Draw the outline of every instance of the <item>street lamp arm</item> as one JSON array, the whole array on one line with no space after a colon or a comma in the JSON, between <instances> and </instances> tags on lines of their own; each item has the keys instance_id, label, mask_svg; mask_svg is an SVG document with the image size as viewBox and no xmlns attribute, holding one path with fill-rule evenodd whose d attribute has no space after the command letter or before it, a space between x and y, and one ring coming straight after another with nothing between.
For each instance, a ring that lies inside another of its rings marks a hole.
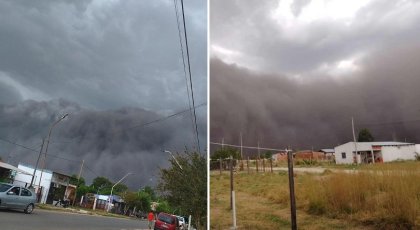
<instances>
[{"instance_id":1,"label":"street lamp arm","mask_svg":"<svg viewBox=\"0 0 420 230\"><path fill-rule=\"evenodd\" d=\"M107 210L109 212L111 200L112 199L113 191L114 187L117 185L122 181L129 175L133 173L128 173L117 182L113 185L111 189L111 193L108 200L109 200Z\"/></svg>"},{"instance_id":2,"label":"street lamp arm","mask_svg":"<svg viewBox=\"0 0 420 230\"><path fill-rule=\"evenodd\" d=\"M174 159L176 163L182 171L184 169L182 167L174 156L171 151L166 150L163 152L169 153L173 159Z\"/></svg>"}]
</instances>

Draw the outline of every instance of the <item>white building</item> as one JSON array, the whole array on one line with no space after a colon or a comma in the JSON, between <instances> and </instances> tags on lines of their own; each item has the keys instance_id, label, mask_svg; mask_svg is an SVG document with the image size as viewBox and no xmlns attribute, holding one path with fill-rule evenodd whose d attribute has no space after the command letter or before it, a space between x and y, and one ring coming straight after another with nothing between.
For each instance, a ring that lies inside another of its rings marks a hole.
<instances>
[{"instance_id":1,"label":"white building","mask_svg":"<svg viewBox=\"0 0 420 230\"><path fill-rule=\"evenodd\" d=\"M337 164L368 163L388 162L398 160L415 160L416 150L419 154L420 146L413 143L395 142L357 142L355 145L355 142L349 142L342 145L338 146L334 148L334 153L335 159ZM357 155L356 152L356 147L357 149Z\"/></svg>"},{"instance_id":2,"label":"white building","mask_svg":"<svg viewBox=\"0 0 420 230\"><path fill-rule=\"evenodd\" d=\"M38 195L40 187L42 190L42 195L40 199L40 203L46 203L49 189L50 189L51 182L53 174L53 172L45 169L42 171L41 169L37 169L34 179L33 186L36 190L36 192ZM18 168L27 172L31 174L32 175L18 174L16 175L14 183L15 184L23 186L29 186L31 181L34 170L34 168L30 166L19 163ZM41 176L41 172L42 174L42 179ZM41 182L40 184L40 180L41 178Z\"/></svg>"}]
</instances>

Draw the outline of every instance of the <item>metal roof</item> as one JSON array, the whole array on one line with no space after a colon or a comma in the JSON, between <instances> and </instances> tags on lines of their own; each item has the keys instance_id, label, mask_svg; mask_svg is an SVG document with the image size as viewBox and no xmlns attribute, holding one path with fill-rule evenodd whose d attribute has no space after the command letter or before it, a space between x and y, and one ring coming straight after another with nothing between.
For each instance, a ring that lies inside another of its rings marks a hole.
<instances>
[{"instance_id":1,"label":"metal roof","mask_svg":"<svg viewBox=\"0 0 420 230\"><path fill-rule=\"evenodd\" d=\"M359 144L366 144L374 146L391 146L408 145L416 145L413 143L399 142L389 141L387 142L356 142ZM353 143L355 142L350 142Z\"/></svg>"},{"instance_id":2,"label":"metal roof","mask_svg":"<svg viewBox=\"0 0 420 230\"><path fill-rule=\"evenodd\" d=\"M323 152L328 153L333 153L336 151L333 149L322 149L319 151Z\"/></svg>"}]
</instances>

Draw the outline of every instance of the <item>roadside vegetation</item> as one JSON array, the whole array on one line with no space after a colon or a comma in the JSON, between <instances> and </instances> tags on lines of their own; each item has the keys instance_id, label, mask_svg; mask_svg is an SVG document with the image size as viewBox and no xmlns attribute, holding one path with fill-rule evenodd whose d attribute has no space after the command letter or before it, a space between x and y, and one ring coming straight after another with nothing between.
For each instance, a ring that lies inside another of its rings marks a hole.
<instances>
[{"instance_id":1,"label":"roadside vegetation","mask_svg":"<svg viewBox=\"0 0 420 230\"><path fill-rule=\"evenodd\" d=\"M295 188L298 219L298 229L420 229L420 162L412 161L360 166L352 173L327 170L322 174L296 174L295 179ZM235 181L234 185L236 193L237 221L239 229L278 229L290 227L290 215L288 181L287 172L279 172L261 174L241 172L235 175ZM230 211L230 182L228 174L219 175L215 173L211 177L210 189L211 223L211 229L228 229L232 224L232 215Z\"/></svg>"}]
</instances>

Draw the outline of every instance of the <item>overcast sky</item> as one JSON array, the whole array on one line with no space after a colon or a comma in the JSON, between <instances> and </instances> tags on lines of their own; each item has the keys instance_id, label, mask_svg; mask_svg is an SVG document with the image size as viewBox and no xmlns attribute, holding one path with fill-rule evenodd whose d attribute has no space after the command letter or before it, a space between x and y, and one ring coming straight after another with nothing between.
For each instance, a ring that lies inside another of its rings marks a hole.
<instances>
[{"instance_id":1,"label":"overcast sky","mask_svg":"<svg viewBox=\"0 0 420 230\"><path fill-rule=\"evenodd\" d=\"M351 117L355 119L356 129L368 128L378 141L399 141L420 142L420 108L419 104L420 68L417 61L420 57L420 1L375 0L365 1L312 0L227 1L215 0L210 3L210 22L211 26L210 41L210 71L211 141L238 144L241 131L244 138L244 145L260 145L275 148L283 148L289 145L298 149L329 148L352 140Z\"/></svg>"},{"instance_id":2,"label":"overcast sky","mask_svg":"<svg viewBox=\"0 0 420 230\"><path fill-rule=\"evenodd\" d=\"M53 131L51 151L65 157L78 160L85 159L92 171L116 181L128 171L137 173L127 182L134 186L142 186L152 178L156 181L157 167L168 167L168 155L160 152L164 148L177 152L186 148L193 149L195 145L191 116L188 112L177 117L125 132L127 128L145 123L188 109L187 84L184 73L174 5L174 1L168 0L140 1L133 0L33 1L0 0L0 137L39 149L42 137L47 134L49 125L63 113L70 113L69 117L58 125ZM184 4L195 99L197 105L207 102L207 1L186 0ZM0 145L0 155L5 161L12 152L11 163L21 162L34 165L37 155L3 141ZM202 151L206 145L206 105L197 108L197 119ZM46 161L52 168L69 173L77 173L79 165L51 158Z\"/></svg>"}]
</instances>

